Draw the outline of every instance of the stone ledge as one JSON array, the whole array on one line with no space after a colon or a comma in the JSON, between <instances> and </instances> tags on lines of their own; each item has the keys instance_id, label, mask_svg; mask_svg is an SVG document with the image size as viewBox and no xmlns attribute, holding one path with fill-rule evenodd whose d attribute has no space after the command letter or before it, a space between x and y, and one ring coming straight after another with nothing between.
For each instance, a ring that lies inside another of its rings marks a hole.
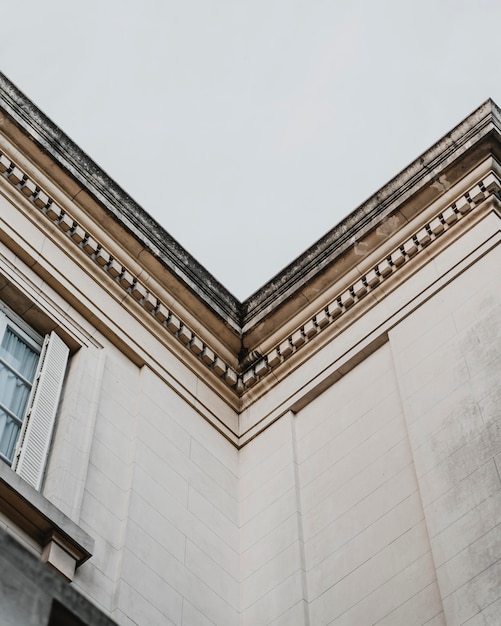
<instances>
[{"instance_id":1,"label":"stone ledge","mask_svg":"<svg viewBox=\"0 0 501 626\"><path fill-rule=\"evenodd\" d=\"M0 566L5 575L0 586L0 625L5 626L117 626L115 622L89 601L74 587L67 583L6 532L0 529Z\"/></svg>"},{"instance_id":2,"label":"stone ledge","mask_svg":"<svg viewBox=\"0 0 501 626\"><path fill-rule=\"evenodd\" d=\"M4 463L0 463L0 508L7 518L17 527L27 534L38 545L43 560L70 582L74 578L75 569L91 557L94 547L94 539L70 519L40 493L33 488Z\"/></svg>"}]
</instances>

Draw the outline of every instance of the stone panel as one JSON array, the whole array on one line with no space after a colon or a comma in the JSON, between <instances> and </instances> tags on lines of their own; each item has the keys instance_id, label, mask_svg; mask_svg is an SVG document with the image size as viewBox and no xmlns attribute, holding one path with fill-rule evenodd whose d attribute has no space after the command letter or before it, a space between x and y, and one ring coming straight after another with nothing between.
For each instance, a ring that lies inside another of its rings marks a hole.
<instances>
[{"instance_id":1,"label":"stone panel","mask_svg":"<svg viewBox=\"0 0 501 626\"><path fill-rule=\"evenodd\" d=\"M424 516L389 346L385 344L297 414L298 469L305 556L305 573L310 624L365 625L379 623L424 624L442 611Z\"/></svg>"},{"instance_id":2,"label":"stone panel","mask_svg":"<svg viewBox=\"0 0 501 626\"><path fill-rule=\"evenodd\" d=\"M501 263L501 250L494 248L465 271L390 332L390 338L419 484L447 624L494 623L492 609L501 596L499 566L501 547L499 540L499 521L501 490L499 458L500 430L499 411L501 360L501 306L499 273L491 271Z\"/></svg>"},{"instance_id":3,"label":"stone panel","mask_svg":"<svg viewBox=\"0 0 501 626\"><path fill-rule=\"evenodd\" d=\"M306 597L303 583L303 548L295 464L295 448L293 436L294 418L293 414L287 414L242 450L240 462L241 500L241 526L240 530L241 570L240 601L242 626L271 623L305 625L305 616L302 603Z\"/></svg>"}]
</instances>

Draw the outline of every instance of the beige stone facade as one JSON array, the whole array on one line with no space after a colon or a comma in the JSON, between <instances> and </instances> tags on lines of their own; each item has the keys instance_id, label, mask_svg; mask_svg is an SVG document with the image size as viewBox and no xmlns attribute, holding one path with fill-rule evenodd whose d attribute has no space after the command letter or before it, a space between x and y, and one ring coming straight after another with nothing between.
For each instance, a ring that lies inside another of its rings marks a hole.
<instances>
[{"instance_id":1,"label":"beige stone facade","mask_svg":"<svg viewBox=\"0 0 501 626\"><path fill-rule=\"evenodd\" d=\"M53 569L103 614L123 626L386 626L499 625L501 610L501 446L499 402L501 395L501 203L501 112L488 101L247 301L241 304L2 76L0 89L0 312L15 331L42 354L11 459L0 465L0 524L9 535ZM32 431L47 412L36 404L47 371L42 337L55 335L70 353L45 436L48 448L38 463L39 482L22 473L37 448ZM13 419L0 382L0 409ZM69 611L77 605L57 596ZM32 623L57 624L51 617ZM9 591L23 598L30 590Z\"/></svg>"}]
</instances>

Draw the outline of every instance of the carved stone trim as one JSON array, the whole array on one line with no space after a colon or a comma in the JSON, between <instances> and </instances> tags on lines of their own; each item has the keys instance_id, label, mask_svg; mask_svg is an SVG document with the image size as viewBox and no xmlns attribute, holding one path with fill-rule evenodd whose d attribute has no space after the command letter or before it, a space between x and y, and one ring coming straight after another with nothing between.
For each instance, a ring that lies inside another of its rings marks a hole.
<instances>
[{"instance_id":1,"label":"carved stone trim","mask_svg":"<svg viewBox=\"0 0 501 626\"><path fill-rule=\"evenodd\" d=\"M501 189L501 183L495 174L491 172L479 182L439 213L370 269L354 283L344 290L332 301L272 349L262 358L243 372L242 379L245 388L249 388L315 338L323 330L343 316L354 307L367 295L376 289L410 261L450 229L487 197Z\"/></svg>"},{"instance_id":2,"label":"carved stone trim","mask_svg":"<svg viewBox=\"0 0 501 626\"><path fill-rule=\"evenodd\" d=\"M238 374L225 362L191 329L182 321L119 260L115 257L83 228L68 212L63 209L13 161L4 153L0 153L0 173L15 188L22 194L49 220L53 223L79 248L90 258L117 284L150 314L162 326L219 378L225 381L227 385L235 390L238 382Z\"/></svg>"},{"instance_id":3,"label":"carved stone trim","mask_svg":"<svg viewBox=\"0 0 501 626\"><path fill-rule=\"evenodd\" d=\"M262 358L242 372L237 372L231 367L183 321L179 318L122 263L95 239L64 210L19 167L5 153L0 153L0 173L49 220L60 228L63 233L90 258L117 284L150 314L153 318L216 376L221 379L239 396L319 335L323 330L357 304L368 294L377 288L422 251L451 228L489 195L501 189L500 181L492 172L459 197L395 249L376 264L354 283L277 345Z\"/></svg>"}]
</instances>

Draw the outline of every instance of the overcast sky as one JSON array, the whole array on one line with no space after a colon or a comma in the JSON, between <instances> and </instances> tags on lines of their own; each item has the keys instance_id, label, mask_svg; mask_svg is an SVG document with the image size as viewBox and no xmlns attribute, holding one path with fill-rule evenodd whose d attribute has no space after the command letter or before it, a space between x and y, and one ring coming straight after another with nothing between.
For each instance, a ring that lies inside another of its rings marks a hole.
<instances>
[{"instance_id":1,"label":"overcast sky","mask_svg":"<svg viewBox=\"0 0 501 626\"><path fill-rule=\"evenodd\" d=\"M226 287L242 300L251 294L489 97L501 103L499 36L501 2L493 0L384 0L307 0L176 0L87 0L73 3L66 0L0 0L0 70L13 82Z\"/></svg>"}]
</instances>

